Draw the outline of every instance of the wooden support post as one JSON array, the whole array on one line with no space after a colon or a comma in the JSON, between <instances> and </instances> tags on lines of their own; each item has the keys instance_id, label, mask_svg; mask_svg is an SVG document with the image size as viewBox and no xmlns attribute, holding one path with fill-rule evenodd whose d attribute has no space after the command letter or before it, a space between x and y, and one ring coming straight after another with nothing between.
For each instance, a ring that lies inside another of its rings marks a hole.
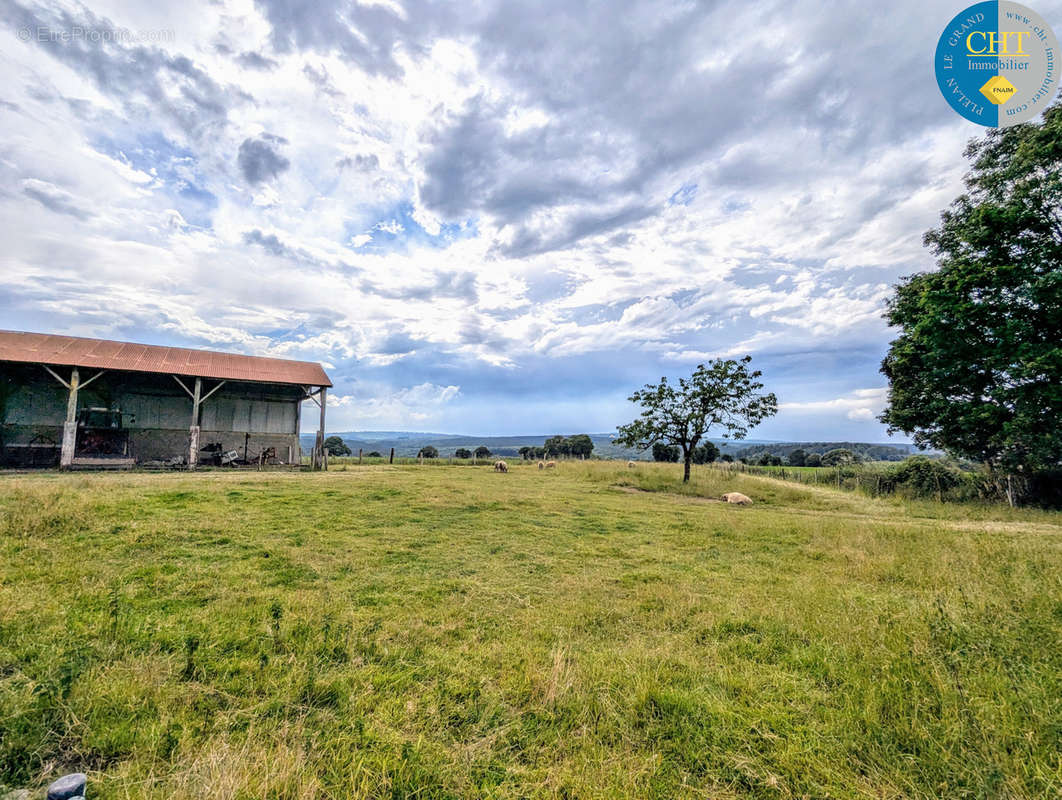
<instances>
[{"instance_id":1,"label":"wooden support post","mask_svg":"<svg viewBox=\"0 0 1062 800\"><path fill-rule=\"evenodd\" d=\"M69 469L73 462L76 445L78 392L79 388L79 372L76 367L72 369L69 389L66 419L63 426L63 431L60 462L60 469Z\"/></svg>"},{"instance_id":2,"label":"wooden support post","mask_svg":"<svg viewBox=\"0 0 1062 800\"><path fill-rule=\"evenodd\" d=\"M389 464L393 464L394 460L395 448L391 446L389 460Z\"/></svg>"},{"instance_id":3,"label":"wooden support post","mask_svg":"<svg viewBox=\"0 0 1062 800\"><path fill-rule=\"evenodd\" d=\"M305 398L303 395L295 402L294 413L294 448L289 448L289 463L298 465L301 469L302 459L302 455L300 431L302 405ZM246 444L245 451L244 460L246 460Z\"/></svg>"},{"instance_id":4,"label":"wooden support post","mask_svg":"<svg viewBox=\"0 0 1062 800\"><path fill-rule=\"evenodd\" d=\"M319 463L318 468L322 470L327 470L327 457L324 451L324 447L326 416L326 387L321 387L319 398L320 408L320 420L317 438L319 454Z\"/></svg>"},{"instance_id":5,"label":"wooden support post","mask_svg":"<svg viewBox=\"0 0 1062 800\"><path fill-rule=\"evenodd\" d=\"M200 445L200 427L199 423L201 399L202 395L202 380L198 376L195 381L194 390L192 397L193 403L190 430L188 465L190 470L197 468Z\"/></svg>"},{"instance_id":6,"label":"wooden support post","mask_svg":"<svg viewBox=\"0 0 1062 800\"><path fill-rule=\"evenodd\" d=\"M362 463L362 448L359 448L358 455L358 464L361 465Z\"/></svg>"}]
</instances>

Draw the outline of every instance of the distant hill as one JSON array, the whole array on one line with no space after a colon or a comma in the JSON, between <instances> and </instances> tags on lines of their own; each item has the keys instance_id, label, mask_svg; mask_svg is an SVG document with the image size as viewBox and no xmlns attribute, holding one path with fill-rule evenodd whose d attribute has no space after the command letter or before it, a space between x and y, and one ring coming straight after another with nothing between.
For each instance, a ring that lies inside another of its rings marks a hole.
<instances>
[{"instance_id":1,"label":"distant hill","mask_svg":"<svg viewBox=\"0 0 1062 800\"><path fill-rule=\"evenodd\" d=\"M378 451L386 456L393 446L397 457L415 457L422 447L434 446L443 458L452 456L457 448L474 449L483 444L496 456L516 457L521 446L542 446L545 440L554 434L513 435L507 436L481 436L424 432L378 431L350 431L346 432L329 432L329 436L340 436L355 455L360 448L365 452ZM914 450L911 445L838 442L784 442L769 440L746 439L738 442L712 438L722 453L728 453L736 458L766 452L782 456L799 447L809 452L821 453L838 448L847 448L874 460L901 460ZM651 454L617 446L612 442L610 433L589 433L594 445L594 455L603 458L627 460L651 460ZM303 434L300 438L303 451L307 453L313 448L314 434ZM560 435L573 435L569 432Z\"/></svg>"},{"instance_id":2,"label":"distant hill","mask_svg":"<svg viewBox=\"0 0 1062 800\"><path fill-rule=\"evenodd\" d=\"M795 449L803 449L809 454L813 453L822 454L835 449L847 449L862 456L865 461L902 461L917 450L913 445L904 443L883 444L851 442L792 442L784 443L774 442L751 444L742 447L735 455L736 458L746 458L753 459L765 453L785 458Z\"/></svg>"}]
</instances>

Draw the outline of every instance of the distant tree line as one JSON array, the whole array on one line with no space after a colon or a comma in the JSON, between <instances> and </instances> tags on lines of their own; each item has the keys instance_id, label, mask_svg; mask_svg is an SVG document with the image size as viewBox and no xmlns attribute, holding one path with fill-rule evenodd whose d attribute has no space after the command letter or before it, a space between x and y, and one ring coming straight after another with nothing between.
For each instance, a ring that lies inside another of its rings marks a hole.
<instances>
[{"instance_id":1,"label":"distant tree line","mask_svg":"<svg viewBox=\"0 0 1062 800\"><path fill-rule=\"evenodd\" d=\"M834 448L822 454L815 452L809 453L802 448L795 448L784 458L767 451L759 452L759 455L742 455L739 459L741 463L759 466L830 467L845 466L862 463L867 460L859 453L847 448Z\"/></svg>"},{"instance_id":2,"label":"distant tree line","mask_svg":"<svg viewBox=\"0 0 1062 800\"><path fill-rule=\"evenodd\" d=\"M699 445L692 450L691 457L692 463L700 465L712 463L720 458L720 451L714 443L707 441L703 444ZM678 446L664 444L657 441L652 448L653 461L676 463L680 461L682 455L681 450Z\"/></svg>"},{"instance_id":3,"label":"distant tree line","mask_svg":"<svg viewBox=\"0 0 1062 800\"><path fill-rule=\"evenodd\" d=\"M481 445L472 450L462 447L456 448L454 452L454 457L460 459L471 459L474 457L478 459L488 458L495 454L485 445ZM500 452L499 455L506 455L506 452Z\"/></svg>"},{"instance_id":4,"label":"distant tree line","mask_svg":"<svg viewBox=\"0 0 1062 800\"><path fill-rule=\"evenodd\" d=\"M570 457L575 458L589 458L595 446L589 434L578 434L567 437L560 435L553 436L546 439L542 447L528 446L520 447L517 452L525 460L538 460L546 458Z\"/></svg>"},{"instance_id":5,"label":"distant tree line","mask_svg":"<svg viewBox=\"0 0 1062 800\"><path fill-rule=\"evenodd\" d=\"M903 461L910 454L905 448L868 443L846 442L792 442L788 443L750 445L736 452L735 457L748 463L759 463L759 459L765 454L778 457L793 466L803 466L793 461L793 454L800 450L805 457L815 453L821 457L833 450L844 449L856 454L862 461ZM801 454L797 453L798 460Z\"/></svg>"}]
</instances>

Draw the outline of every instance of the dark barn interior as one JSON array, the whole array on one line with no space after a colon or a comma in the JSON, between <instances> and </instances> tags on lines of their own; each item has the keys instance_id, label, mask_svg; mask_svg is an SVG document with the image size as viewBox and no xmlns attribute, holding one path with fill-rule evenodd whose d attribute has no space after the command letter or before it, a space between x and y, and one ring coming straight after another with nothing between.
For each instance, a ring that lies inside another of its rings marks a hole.
<instances>
[{"instance_id":1,"label":"dark barn interior","mask_svg":"<svg viewBox=\"0 0 1062 800\"><path fill-rule=\"evenodd\" d=\"M262 464L297 466L301 464L299 437L301 403L309 400L319 405L321 423L311 461L315 468L324 467L323 442L326 390L332 384L318 363L52 335L0 331L0 464L7 467L111 468L137 466L180 466Z\"/></svg>"}]
</instances>

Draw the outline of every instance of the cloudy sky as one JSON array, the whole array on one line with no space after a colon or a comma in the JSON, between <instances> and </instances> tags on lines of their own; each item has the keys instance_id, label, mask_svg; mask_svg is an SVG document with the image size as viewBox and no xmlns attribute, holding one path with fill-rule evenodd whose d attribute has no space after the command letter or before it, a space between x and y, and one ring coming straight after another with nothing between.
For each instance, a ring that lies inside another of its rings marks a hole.
<instances>
[{"instance_id":1,"label":"cloudy sky","mask_svg":"<svg viewBox=\"0 0 1062 800\"><path fill-rule=\"evenodd\" d=\"M965 2L785 2L478 0L448 3L419 0L218 0L211 2L92 0L91 5L0 0L0 236L0 327L215 349L322 361L336 384L329 428L496 433L607 431L634 417L625 396L648 380L687 373L704 358L750 354L783 405L778 416L755 431L756 438L886 440L877 415L886 385L877 368L891 335L879 316L891 285L902 275L931 267L920 238L961 188L964 142L982 130L953 113L937 90L931 65L937 37ZM1062 0L1039 0L1035 9L1062 30Z\"/></svg>"}]
</instances>

